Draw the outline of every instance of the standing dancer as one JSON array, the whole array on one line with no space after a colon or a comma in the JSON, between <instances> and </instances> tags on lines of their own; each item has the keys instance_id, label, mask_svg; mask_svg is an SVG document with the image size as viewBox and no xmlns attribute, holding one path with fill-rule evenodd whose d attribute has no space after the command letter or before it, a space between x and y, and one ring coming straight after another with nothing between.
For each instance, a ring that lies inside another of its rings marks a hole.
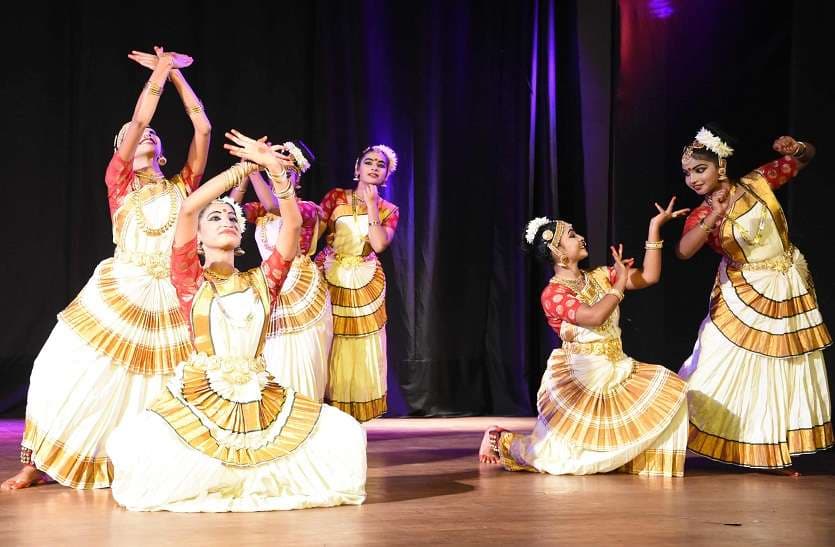
<instances>
[{"instance_id":1,"label":"standing dancer","mask_svg":"<svg viewBox=\"0 0 835 547\"><path fill-rule=\"evenodd\" d=\"M124 419L140 412L152 401L172 373L175 365L190 353L188 331L168 275L169 256L180 203L196 187L205 168L211 128L200 102L179 70L193 63L190 57L156 48L156 55L134 52L128 57L142 64L152 64L152 73L137 102L132 119L121 128L114 142L115 151L105 175L116 247L114 256L101 262L79 295L58 317L58 321L34 363L29 387L24 436L21 448L22 470L2 484L3 490L23 488L45 480L44 473L64 485L80 489L109 487L113 473L104 448L110 432ZM179 94L195 129L185 167L171 180L165 179L160 168L165 164L160 137L149 126L166 81L169 77Z\"/></svg>"},{"instance_id":2,"label":"standing dancer","mask_svg":"<svg viewBox=\"0 0 835 547\"><path fill-rule=\"evenodd\" d=\"M725 164L734 151L718 128L701 128L694 141L685 147L681 161L687 186L705 199L689 216L676 252L681 259L690 258L706 243L722 257L710 299L709 314L702 323L694 350L679 372L689 382L690 432L688 446L692 451L715 460L745 467L780 470L781 474L796 475L791 458L833 446L829 393L822 350L831 343L831 336L822 321L806 260L790 241L786 219L773 191L787 182L814 157L815 147L788 136L778 137L772 147L782 156L735 181L727 177Z\"/></svg>"},{"instance_id":3,"label":"standing dancer","mask_svg":"<svg viewBox=\"0 0 835 547\"><path fill-rule=\"evenodd\" d=\"M366 472L365 431L351 416L276 384L268 372L262 352L270 321L270 311L296 255L302 221L292 185L297 173L283 171L289 163L267 145L234 131L226 136L236 144L224 146L244 161L206 182L182 203L172 254L171 276L185 317L189 317L194 350L149 409L124 422L111 436L107 446L116 473L112 489L115 501L133 511L238 512L293 509L363 503ZM235 269L234 258L246 222L234 200L217 198L256 169L255 162L266 168L275 188L283 221L272 254L258 267L242 272ZM203 253L205 266L201 266L197 253Z\"/></svg>"},{"instance_id":4,"label":"standing dancer","mask_svg":"<svg viewBox=\"0 0 835 547\"><path fill-rule=\"evenodd\" d=\"M622 259L622 247L611 249L615 264L613 268L599 267L588 272L579 269L577 263L588 256L584 239L565 221L538 218L527 224L526 241L537 258L553 266L554 275L540 297L549 324L563 341L561 348L552 351L538 394L538 418L532 434L522 435L495 427L485 432L479 454L482 463L501 463L507 470L582 475L619 470L633 474L683 477L687 435L686 384L672 372L661 366L641 363L623 353L619 324L619 305L626 290L642 289L658 282L662 269L660 229L668 220L687 214L688 209L673 211L674 197L665 210L656 204L659 213L650 220L643 269L632 268L632 259Z\"/></svg>"},{"instance_id":5,"label":"standing dancer","mask_svg":"<svg viewBox=\"0 0 835 547\"><path fill-rule=\"evenodd\" d=\"M328 359L333 332L333 322L329 291L323 275L310 258L315 251L322 211L317 203L299 200L298 204L302 217L302 223L298 253L271 311L270 325L264 349L268 372L274 376L277 382L319 402L323 401L327 378ZM255 237L262 259L266 260L272 253L282 222L278 202L270 187L258 171L249 175L260 201L243 204L243 209L249 222L256 225ZM314 156L302 141L289 141L278 148L278 152L287 155L293 162L289 168L301 175L310 168ZM246 179L229 194L237 202L241 204L248 184Z\"/></svg>"},{"instance_id":6,"label":"standing dancer","mask_svg":"<svg viewBox=\"0 0 835 547\"><path fill-rule=\"evenodd\" d=\"M397 155L386 145L375 145L365 149L356 160L354 173L357 184L354 190L336 188L327 193L322 202L324 221L327 226L326 246L315 259L323 268L329 286L333 311L333 340L328 371L328 383L325 400L363 422L384 414L387 409L386 397L387 383L386 326L387 318L385 303L386 285L385 275L377 255L385 250L393 239L399 217L398 207L379 196L378 188L386 183L397 168Z\"/></svg>"}]
</instances>

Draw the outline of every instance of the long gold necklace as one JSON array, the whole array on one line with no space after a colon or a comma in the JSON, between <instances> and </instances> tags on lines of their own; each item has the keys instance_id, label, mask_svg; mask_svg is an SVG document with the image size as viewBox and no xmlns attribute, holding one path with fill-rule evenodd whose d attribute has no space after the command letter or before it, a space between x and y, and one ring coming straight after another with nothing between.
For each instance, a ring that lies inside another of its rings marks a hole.
<instances>
[{"instance_id":1,"label":"long gold necklace","mask_svg":"<svg viewBox=\"0 0 835 547\"><path fill-rule=\"evenodd\" d=\"M220 275L208 268L203 269L204 277L208 282L213 292L213 301L217 303L218 308L229 324L239 329L250 330L255 316L255 312L251 309L247 315L241 320L233 317L226 309L223 304L215 283L222 283L232 278L238 271L236 270L227 277ZM259 301L257 293L254 293L254 302Z\"/></svg>"},{"instance_id":2,"label":"long gold necklace","mask_svg":"<svg viewBox=\"0 0 835 547\"><path fill-rule=\"evenodd\" d=\"M163 193L167 193L169 200L169 208L168 217L165 223L157 227L149 227L147 218L145 217L138 191L131 192L128 199L131 201L136 222L141 231L149 236L157 236L161 235L173 227L176 222L179 210L179 206L175 190L169 182L164 180L162 183L164 187Z\"/></svg>"},{"instance_id":3,"label":"long gold necklace","mask_svg":"<svg viewBox=\"0 0 835 547\"><path fill-rule=\"evenodd\" d=\"M757 202L760 203L761 211L756 231L753 237L752 237L750 232L740 223L729 215L724 217L736 228L743 240L745 240L750 246L757 246L760 244L765 227L769 212L766 206L762 203L754 196ZM712 198L709 196L705 196L705 202L712 208ZM743 192L747 192L747 189L743 187Z\"/></svg>"}]
</instances>

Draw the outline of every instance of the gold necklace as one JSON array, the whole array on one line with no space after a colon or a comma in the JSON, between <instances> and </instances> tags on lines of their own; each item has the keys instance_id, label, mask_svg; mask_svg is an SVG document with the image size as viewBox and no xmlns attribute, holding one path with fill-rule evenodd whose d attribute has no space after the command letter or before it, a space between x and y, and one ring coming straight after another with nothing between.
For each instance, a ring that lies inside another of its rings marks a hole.
<instances>
[{"instance_id":1,"label":"gold necklace","mask_svg":"<svg viewBox=\"0 0 835 547\"><path fill-rule=\"evenodd\" d=\"M235 270L227 278L207 268L204 271L204 277L208 282L213 292L213 296L212 300L217 303L218 308L230 325L239 329L250 330L255 316L253 309L243 318L243 321L233 317L226 309L223 304L215 283L215 280L222 282L232 278L239 271ZM254 300L257 303L259 299L257 293L253 290Z\"/></svg>"},{"instance_id":2,"label":"gold necklace","mask_svg":"<svg viewBox=\"0 0 835 547\"><path fill-rule=\"evenodd\" d=\"M579 279L570 279L558 276L556 274L550 279L550 283L565 285L579 296L582 291L586 286L588 282L588 277L585 271L581 271L581 275Z\"/></svg>"},{"instance_id":3,"label":"gold necklace","mask_svg":"<svg viewBox=\"0 0 835 547\"><path fill-rule=\"evenodd\" d=\"M760 203L761 208L761 212L756 231L753 237L751 235L749 231L740 223L729 215L724 217L736 228L743 240L745 240L750 246L757 246L760 244L765 227L769 212L766 206L754 195L755 199ZM712 198L709 196L705 196L705 200L712 209ZM747 192L747 189L743 187L743 192Z\"/></svg>"},{"instance_id":4,"label":"gold necklace","mask_svg":"<svg viewBox=\"0 0 835 547\"><path fill-rule=\"evenodd\" d=\"M164 188L163 192L167 192L169 199L169 212L168 217L165 223L158 227L150 227L142 209L142 203L139 197L139 192L135 191L130 194L129 198L132 203L134 215L138 226L142 232L149 236L157 236L161 235L173 227L176 222L179 210L179 206L175 190L171 184L163 180Z\"/></svg>"}]
</instances>

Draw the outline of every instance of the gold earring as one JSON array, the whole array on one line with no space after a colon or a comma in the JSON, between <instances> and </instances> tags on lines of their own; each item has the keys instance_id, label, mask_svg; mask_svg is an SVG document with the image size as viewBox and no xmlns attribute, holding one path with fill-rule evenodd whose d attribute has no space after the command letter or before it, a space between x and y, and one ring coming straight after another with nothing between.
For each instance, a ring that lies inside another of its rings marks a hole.
<instances>
[{"instance_id":1,"label":"gold earring","mask_svg":"<svg viewBox=\"0 0 835 547\"><path fill-rule=\"evenodd\" d=\"M245 252L241 247L237 247L234 251L234 255L237 256L241 256L245 254Z\"/></svg>"},{"instance_id":2,"label":"gold earring","mask_svg":"<svg viewBox=\"0 0 835 547\"><path fill-rule=\"evenodd\" d=\"M203 246L202 241L199 241L197 244L197 251L196 251L199 256L203 256L205 254Z\"/></svg>"},{"instance_id":3,"label":"gold earring","mask_svg":"<svg viewBox=\"0 0 835 547\"><path fill-rule=\"evenodd\" d=\"M158 160L158 163L161 167L162 166L166 165L167 161L167 159L166 157L161 155Z\"/></svg>"}]
</instances>

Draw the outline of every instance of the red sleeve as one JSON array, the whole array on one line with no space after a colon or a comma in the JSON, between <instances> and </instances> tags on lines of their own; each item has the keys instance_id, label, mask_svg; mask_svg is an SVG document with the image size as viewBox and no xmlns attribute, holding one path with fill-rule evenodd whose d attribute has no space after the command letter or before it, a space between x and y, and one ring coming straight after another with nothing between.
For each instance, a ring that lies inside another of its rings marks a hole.
<instances>
[{"instance_id":1,"label":"red sleeve","mask_svg":"<svg viewBox=\"0 0 835 547\"><path fill-rule=\"evenodd\" d=\"M198 174L194 174L187 163L180 172L180 176L184 183L191 193L196 190L199 185L203 175L202 173Z\"/></svg>"},{"instance_id":2,"label":"red sleeve","mask_svg":"<svg viewBox=\"0 0 835 547\"><path fill-rule=\"evenodd\" d=\"M197 235L193 240L182 246L172 248L170 277L177 294L180 307L190 327L190 314L193 298L202 280L202 268L197 253Z\"/></svg>"},{"instance_id":3,"label":"red sleeve","mask_svg":"<svg viewBox=\"0 0 835 547\"><path fill-rule=\"evenodd\" d=\"M698 227L699 222L706 218L710 214L711 210L707 205L702 205L692 210L686 219L684 225L682 235L686 234L691 230L697 228L702 229ZM719 233L718 229L714 229L708 236L707 243L714 251L721 254L721 244L719 238Z\"/></svg>"},{"instance_id":4,"label":"red sleeve","mask_svg":"<svg viewBox=\"0 0 835 547\"><path fill-rule=\"evenodd\" d=\"M382 222L382 226L390 228L395 231L399 220L399 208L395 206L392 206L391 212Z\"/></svg>"},{"instance_id":5,"label":"red sleeve","mask_svg":"<svg viewBox=\"0 0 835 547\"><path fill-rule=\"evenodd\" d=\"M313 240L313 236L323 215L321 207L316 203L309 201L301 201L298 203L303 221L300 238L300 246L302 253L307 254L311 247L317 244Z\"/></svg>"},{"instance_id":6,"label":"red sleeve","mask_svg":"<svg viewBox=\"0 0 835 547\"><path fill-rule=\"evenodd\" d=\"M608 277L610 284L614 285L617 279L617 273L614 267L608 267Z\"/></svg>"},{"instance_id":7,"label":"red sleeve","mask_svg":"<svg viewBox=\"0 0 835 547\"><path fill-rule=\"evenodd\" d=\"M316 203L309 201L299 201L298 204L303 221L303 225L313 225L319 221L322 218L323 214L322 208Z\"/></svg>"},{"instance_id":8,"label":"red sleeve","mask_svg":"<svg viewBox=\"0 0 835 547\"><path fill-rule=\"evenodd\" d=\"M791 156L783 156L754 170L766 178L770 187L775 190L780 187L796 176L798 172L798 164L797 159Z\"/></svg>"},{"instance_id":9,"label":"red sleeve","mask_svg":"<svg viewBox=\"0 0 835 547\"><path fill-rule=\"evenodd\" d=\"M336 188L329 191L324 197L321 203L321 207L323 215L322 220L326 222L330 220L331 215L338 204L341 196L344 195L344 190Z\"/></svg>"},{"instance_id":10,"label":"red sleeve","mask_svg":"<svg viewBox=\"0 0 835 547\"><path fill-rule=\"evenodd\" d=\"M111 215L111 217L123 203L125 198L130 191L130 184L133 180L134 174L132 167L132 162L125 162L119 157L118 152L114 152L106 170L105 179L106 185L108 189L108 199Z\"/></svg>"},{"instance_id":11,"label":"red sleeve","mask_svg":"<svg viewBox=\"0 0 835 547\"><path fill-rule=\"evenodd\" d=\"M284 260L277 247L268 258L261 263L261 270L266 280L270 295L271 302L275 301L287 276L287 274L292 265L293 260Z\"/></svg>"},{"instance_id":12,"label":"red sleeve","mask_svg":"<svg viewBox=\"0 0 835 547\"><path fill-rule=\"evenodd\" d=\"M248 202L243 205L244 214L248 223L254 225L257 221L257 219L267 214L266 208L259 202Z\"/></svg>"},{"instance_id":13,"label":"red sleeve","mask_svg":"<svg viewBox=\"0 0 835 547\"><path fill-rule=\"evenodd\" d=\"M576 297L576 294L570 289L563 285L554 283L550 283L543 291L541 295L541 303L548 323L557 334L559 334L562 322L575 323L576 319L576 312L582 304Z\"/></svg>"}]
</instances>

